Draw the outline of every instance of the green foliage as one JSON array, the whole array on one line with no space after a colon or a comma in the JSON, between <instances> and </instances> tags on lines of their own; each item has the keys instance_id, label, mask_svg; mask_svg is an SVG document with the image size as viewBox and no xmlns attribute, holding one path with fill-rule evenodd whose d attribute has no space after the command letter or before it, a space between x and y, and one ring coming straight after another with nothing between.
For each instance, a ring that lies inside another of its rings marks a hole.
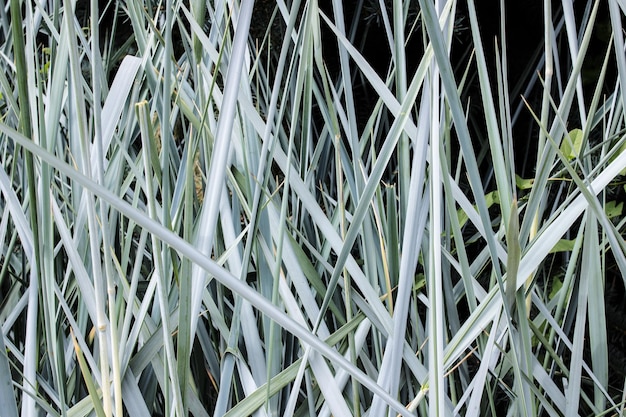
<instances>
[{"instance_id":1,"label":"green foliage","mask_svg":"<svg viewBox=\"0 0 626 417\"><path fill-rule=\"evenodd\" d=\"M560 150L568 160L572 160L579 157L582 149L584 139L584 135L582 129L574 129L564 136L560 146Z\"/></svg>"},{"instance_id":2,"label":"green foliage","mask_svg":"<svg viewBox=\"0 0 626 417\"><path fill-rule=\"evenodd\" d=\"M101 2L52 1L40 3L13 0L0 15L0 247L0 404L4 415L135 416L241 416L584 415L623 414L623 365L609 358L624 349L625 316L622 281L626 273L622 177L626 169L626 69L622 8L617 0L572 9L572 2L543 2L542 27L541 57L528 62L521 80L510 77L509 21L500 15L495 46L473 2L392 1L382 10L380 2L220 1L113 2L103 11ZM583 65L598 54L599 44L589 45L601 30L602 65L583 75Z\"/></svg>"}]
</instances>

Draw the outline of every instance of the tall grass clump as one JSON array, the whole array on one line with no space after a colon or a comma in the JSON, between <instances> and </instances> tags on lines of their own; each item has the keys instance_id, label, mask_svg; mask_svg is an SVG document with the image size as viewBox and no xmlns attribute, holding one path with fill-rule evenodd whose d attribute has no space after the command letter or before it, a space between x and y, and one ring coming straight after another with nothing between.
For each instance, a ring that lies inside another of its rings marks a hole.
<instances>
[{"instance_id":1,"label":"tall grass clump","mask_svg":"<svg viewBox=\"0 0 626 417\"><path fill-rule=\"evenodd\" d=\"M622 415L624 411L626 306L624 296L626 257L623 174L626 170L626 65L623 1L543 2L536 53L519 72L510 42L510 2L501 1L493 16L485 17L473 1L201 1L9 1L0 10L0 412L3 416L379 416ZM487 20L496 18L495 38L484 29ZM380 50L367 49L374 37Z\"/></svg>"}]
</instances>

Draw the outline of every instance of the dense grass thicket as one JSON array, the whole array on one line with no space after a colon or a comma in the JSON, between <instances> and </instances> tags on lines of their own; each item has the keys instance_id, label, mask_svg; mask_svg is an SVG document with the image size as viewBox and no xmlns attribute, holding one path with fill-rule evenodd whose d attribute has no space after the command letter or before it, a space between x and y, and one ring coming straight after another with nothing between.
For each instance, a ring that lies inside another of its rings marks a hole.
<instances>
[{"instance_id":1,"label":"dense grass thicket","mask_svg":"<svg viewBox=\"0 0 626 417\"><path fill-rule=\"evenodd\" d=\"M477 12L474 0L365 0L359 1L139 0L9 0L0 3L0 409L1 416L336 416L573 416L624 415L626 375L626 246L623 207L626 166L626 63L623 0L535 1L523 61L513 47L511 1L494 2L490 16Z\"/></svg>"}]
</instances>

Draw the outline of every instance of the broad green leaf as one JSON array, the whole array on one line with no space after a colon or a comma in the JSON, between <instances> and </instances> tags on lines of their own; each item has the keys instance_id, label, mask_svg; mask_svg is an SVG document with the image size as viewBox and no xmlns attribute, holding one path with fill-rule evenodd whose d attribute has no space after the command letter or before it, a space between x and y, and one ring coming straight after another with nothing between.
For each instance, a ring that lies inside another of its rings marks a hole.
<instances>
[{"instance_id":1,"label":"broad green leaf","mask_svg":"<svg viewBox=\"0 0 626 417\"><path fill-rule=\"evenodd\" d=\"M532 189L534 181L534 179L524 179L518 175L516 175L516 183L517 187L521 190L525 190Z\"/></svg>"},{"instance_id":2,"label":"broad green leaf","mask_svg":"<svg viewBox=\"0 0 626 417\"><path fill-rule=\"evenodd\" d=\"M495 204L500 205L499 198L499 194L494 191L493 192L487 193L484 197L486 202L487 208L491 208ZM459 224L462 228L469 218L463 209L458 209L457 213ZM475 204L473 208L476 208Z\"/></svg>"},{"instance_id":3,"label":"broad green leaf","mask_svg":"<svg viewBox=\"0 0 626 417\"><path fill-rule=\"evenodd\" d=\"M622 202L618 202L614 200L611 200L606 203L604 207L607 218L611 219L612 218L617 217L622 215L624 203Z\"/></svg>"},{"instance_id":4,"label":"broad green leaf","mask_svg":"<svg viewBox=\"0 0 626 417\"><path fill-rule=\"evenodd\" d=\"M560 239L556 244L550 251L550 253L567 252L569 252L573 250L576 240Z\"/></svg>"},{"instance_id":5,"label":"broad green leaf","mask_svg":"<svg viewBox=\"0 0 626 417\"><path fill-rule=\"evenodd\" d=\"M572 129L564 138L561 143L560 150L565 156L568 160L572 160L579 157L582 147L584 141L584 137L582 129Z\"/></svg>"}]
</instances>

